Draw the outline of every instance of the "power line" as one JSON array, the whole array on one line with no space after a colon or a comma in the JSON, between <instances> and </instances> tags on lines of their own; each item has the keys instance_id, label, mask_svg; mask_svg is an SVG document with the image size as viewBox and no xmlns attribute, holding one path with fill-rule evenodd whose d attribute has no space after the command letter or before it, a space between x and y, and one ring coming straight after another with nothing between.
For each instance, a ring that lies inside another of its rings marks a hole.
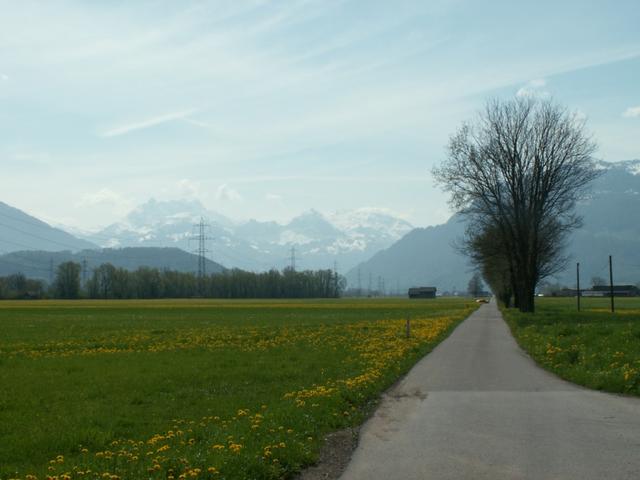
<instances>
[{"instance_id":1,"label":"power line","mask_svg":"<svg viewBox=\"0 0 640 480\"><path fill-rule=\"evenodd\" d=\"M86 257L101 260L105 252L112 249L106 248L88 249L80 250L77 246L62 242L60 242L31 233L0 222L0 225L28 236L65 247L72 251L97 252L93 254L86 254ZM39 249L35 247L17 243L6 239L0 239L0 242L11 244L30 250L38 251ZM140 261L143 261L139 256L125 255L120 254L119 257L125 259ZM124 247L115 250L122 250L128 248L141 248L139 247Z\"/></svg>"},{"instance_id":2,"label":"power line","mask_svg":"<svg viewBox=\"0 0 640 480\"><path fill-rule=\"evenodd\" d=\"M79 240L91 243L90 241L83 238L76 237L72 234L62 228L56 227L37 219L34 219L35 221L28 220L23 218L19 218L11 215L7 215L6 213L0 211L0 216L28 225L47 230L53 229L78 239ZM86 236L95 237L96 239L104 241L108 241L113 240L113 237L109 237L98 233L89 233L89 235L85 232L81 235Z\"/></svg>"},{"instance_id":3,"label":"power line","mask_svg":"<svg viewBox=\"0 0 640 480\"><path fill-rule=\"evenodd\" d=\"M45 241L62 246L66 248L70 248L73 250L78 250L78 247L76 245L72 245L47 238L25 231L10 225L5 224L0 221L0 225L26 235Z\"/></svg>"},{"instance_id":4,"label":"power line","mask_svg":"<svg viewBox=\"0 0 640 480\"><path fill-rule=\"evenodd\" d=\"M29 265L22 263L18 263L9 259L5 258L1 258L3 259L0 259L0 264L5 263L7 263L15 266L21 268L26 268L26 269L38 271L43 273L47 273L49 272L49 268L35 266L33 265ZM23 260L29 260L24 258L23 258Z\"/></svg>"}]
</instances>

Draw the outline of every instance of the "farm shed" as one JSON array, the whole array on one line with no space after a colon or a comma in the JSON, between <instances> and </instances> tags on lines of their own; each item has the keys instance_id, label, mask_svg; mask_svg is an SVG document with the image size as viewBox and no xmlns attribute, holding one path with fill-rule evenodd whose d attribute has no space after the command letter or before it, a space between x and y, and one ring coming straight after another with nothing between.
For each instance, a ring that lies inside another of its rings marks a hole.
<instances>
[{"instance_id":1,"label":"farm shed","mask_svg":"<svg viewBox=\"0 0 640 480\"><path fill-rule=\"evenodd\" d=\"M437 291L436 287L413 287L408 290L408 294L409 298L436 298L436 291Z\"/></svg>"},{"instance_id":2,"label":"farm shed","mask_svg":"<svg viewBox=\"0 0 640 480\"><path fill-rule=\"evenodd\" d=\"M624 297L635 296L640 296L640 289L633 285L613 285L613 290L614 296ZM596 285L592 287L590 295L585 293L582 295L587 296L604 296L609 297L611 287L608 285Z\"/></svg>"}]
</instances>

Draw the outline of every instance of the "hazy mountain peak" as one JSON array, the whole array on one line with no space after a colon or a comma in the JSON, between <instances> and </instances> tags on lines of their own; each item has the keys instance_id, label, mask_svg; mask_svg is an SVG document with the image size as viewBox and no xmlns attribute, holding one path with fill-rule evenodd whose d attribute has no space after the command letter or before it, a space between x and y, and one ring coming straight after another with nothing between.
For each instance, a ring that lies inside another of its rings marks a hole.
<instances>
[{"instance_id":1,"label":"hazy mountain peak","mask_svg":"<svg viewBox=\"0 0 640 480\"><path fill-rule=\"evenodd\" d=\"M322 213L314 209L311 209L293 218L286 226L283 239L280 242L287 243L310 243L315 239L330 237L335 238L341 236L341 232L332 225Z\"/></svg>"},{"instance_id":2,"label":"hazy mountain peak","mask_svg":"<svg viewBox=\"0 0 640 480\"><path fill-rule=\"evenodd\" d=\"M136 227L150 226L168 222L170 223L187 219L193 221L206 212L206 209L199 200L183 200L159 201L152 197L146 202L138 206L127 215L126 222Z\"/></svg>"},{"instance_id":3,"label":"hazy mountain peak","mask_svg":"<svg viewBox=\"0 0 640 480\"><path fill-rule=\"evenodd\" d=\"M631 159L633 160L628 160L613 162L609 162L601 160L596 160L595 164L598 170L605 170L609 171L613 170L617 170L634 175L640 175L640 159Z\"/></svg>"},{"instance_id":4,"label":"hazy mountain peak","mask_svg":"<svg viewBox=\"0 0 640 480\"><path fill-rule=\"evenodd\" d=\"M400 217L389 209L370 207L364 207L358 209L337 211L332 213L329 217L330 222L337 228L342 230L354 232L376 231L383 232L396 240L414 228L410 223Z\"/></svg>"}]
</instances>

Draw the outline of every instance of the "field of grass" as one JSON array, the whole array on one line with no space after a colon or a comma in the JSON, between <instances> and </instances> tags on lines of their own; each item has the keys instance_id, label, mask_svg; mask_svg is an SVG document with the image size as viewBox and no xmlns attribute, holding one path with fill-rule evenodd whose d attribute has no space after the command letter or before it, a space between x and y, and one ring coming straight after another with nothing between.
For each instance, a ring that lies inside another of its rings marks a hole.
<instances>
[{"instance_id":1,"label":"field of grass","mask_svg":"<svg viewBox=\"0 0 640 480\"><path fill-rule=\"evenodd\" d=\"M380 300L273 301L84 301L0 302L0 478L32 479L123 478L285 478L315 460L324 433L362 422L378 395L443 338L477 306L463 299L415 301L386 299ZM405 338L405 317L412 317L411 338Z\"/></svg>"},{"instance_id":2,"label":"field of grass","mask_svg":"<svg viewBox=\"0 0 640 480\"><path fill-rule=\"evenodd\" d=\"M614 315L609 310L610 298L582 298L582 312L577 312L575 299L565 298L537 298L536 314L522 314L513 309L503 310L504 315L518 342L542 366L568 380L591 388L612 392L640 395L640 298L616 298L616 311Z\"/></svg>"}]
</instances>

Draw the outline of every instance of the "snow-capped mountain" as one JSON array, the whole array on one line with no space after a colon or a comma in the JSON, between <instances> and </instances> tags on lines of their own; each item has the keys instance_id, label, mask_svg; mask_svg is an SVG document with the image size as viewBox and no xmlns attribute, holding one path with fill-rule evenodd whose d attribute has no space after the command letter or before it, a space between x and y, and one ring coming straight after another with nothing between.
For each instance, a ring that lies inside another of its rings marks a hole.
<instances>
[{"instance_id":1,"label":"snow-capped mountain","mask_svg":"<svg viewBox=\"0 0 640 480\"><path fill-rule=\"evenodd\" d=\"M283 224L271 221L250 220L245 222L237 222L209 209L197 201L159 201L152 199L131 212L120 222L111 225L97 233L86 235L86 239L105 247L132 247L136 246L179 247L189 251L195 249L194 239L197 233L195 225L203 217L207 224L209 257L230 268L234 267L259 271L274 268L283 268L290 263L292 248L295 248L296 264L298 268L305 269L332 268L336 261L340 271L345 271L396 241L413 228L409 223L386 210L370 208L337 212L326 215L316 210L307 211Z\"/></svg>"}]
</instances>

